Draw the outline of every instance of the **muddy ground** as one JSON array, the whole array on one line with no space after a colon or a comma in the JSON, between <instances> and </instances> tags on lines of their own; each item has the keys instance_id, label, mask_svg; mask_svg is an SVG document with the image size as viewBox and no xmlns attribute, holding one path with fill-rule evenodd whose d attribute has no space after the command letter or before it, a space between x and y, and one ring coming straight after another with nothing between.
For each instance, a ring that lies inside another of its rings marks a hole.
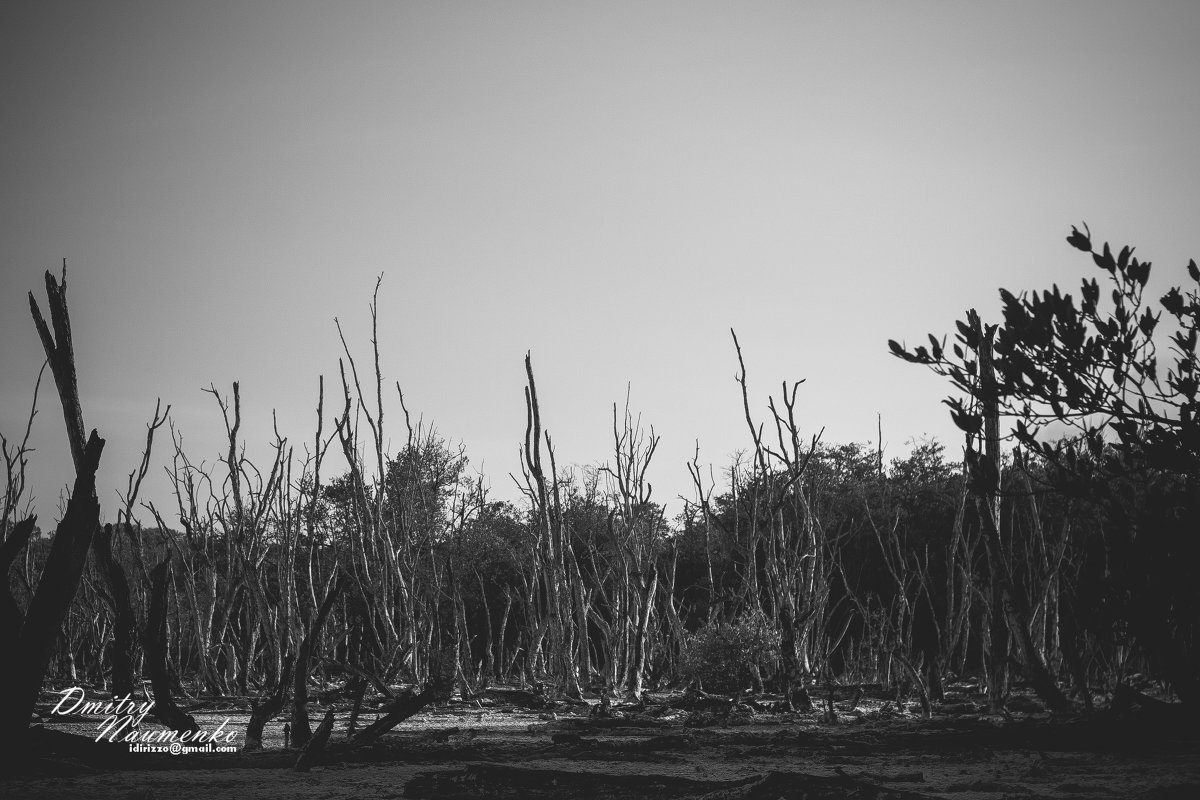
<instances>
[{"instance_id":1,"label":"muddy ground","mask_svg":"<svg viewBox=\"0 0 1200 800\"><path fill-rule=\"evenodd\" d=\"M880 697L838 697L832 718L822 701L812 713L780 712L769 698L727 705L714 698L689 703L679 695L650 695L650 704L620 705L601 713L596 703L515 704L507 697L495 695L425 710L370 747L350 748L344 743L348 711L337 704L339 722L323 762L307 773L292 770L298 754L284 749L282 718L268 725L262 753L66 755L49 742L15 774L0 777L0 795L9 798L66 797L177 800L228 798L571 798L844 798L985 800L1055 798L1200 798L1200 735L1192 728L1129 712L1053 718L1027 697L1014 697L1005 716L990 716L981 698L963 695L950 698L926 720L915 706ZM226 720L241 745L248 714L244 703L213 701L189 706L203 728L210 731ZM50 715L54 697L47 695L41 709L44 728L94 737L104 718ZM367 711L358 725L370 724L376 714ZM314 727L324 712L313 708Z\"/></svg>"}]
</instances>

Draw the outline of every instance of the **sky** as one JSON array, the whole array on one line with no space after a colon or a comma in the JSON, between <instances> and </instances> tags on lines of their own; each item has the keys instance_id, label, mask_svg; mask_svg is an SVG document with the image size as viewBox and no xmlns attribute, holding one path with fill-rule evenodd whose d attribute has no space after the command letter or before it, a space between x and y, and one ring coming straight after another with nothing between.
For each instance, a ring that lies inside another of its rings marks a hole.
<instances>
[{"instance_id":1,"label":"sky","mask_svg":"<svg viewBox=\"0 0 1200 800\"><path fill-rule=\"evenodd\" d=\"M314 435L319 375L325 375L327 417L338 407L339 319L361 369L370 359L370 301L377 277L386 422L393 451L404 441L396 381L411 409L465 450L499 497L511 497L525 425L523 357L531 351L543 416L561 464L596 464L612 458L612 404L626 402L662 438L649 474L656 499L679 511L694 453L718 475L748 443L730 328L742 342L754 416L767 419L766 396L802 378L797 407L803 431L833 442L874 442L880 418L886 455L900 456L923 435L961 444L941 400L951 389L940 377L888 355L887 342L950 332L968 307L998 318L998 289L1075 288L1094 268L1064 241L1072 225L1087 221L1097 240L1131 245L1157 265L1151 288L1165 289L1200 252L1200 47L1200 4L1188 2L569 3L347 2L14 2L0 11L0 434L20 441L43 356L27 307L30 290L46 308L42 274L65 261L85 424L107 439L98 482L104 517L113 520L126 475L137 466L156 399L161 397L192 461L211 463L222 454L220 409L203 387L240 385L247 455L266 464L274 419L299 454ZM47 374L32 431L29 477L43 526L58 518L60 492L73 478L60 409ZM142 496L169 510L169 439L162 430ZM342 471L335 448L325 469Z\"/></svg>"}]
</instances>

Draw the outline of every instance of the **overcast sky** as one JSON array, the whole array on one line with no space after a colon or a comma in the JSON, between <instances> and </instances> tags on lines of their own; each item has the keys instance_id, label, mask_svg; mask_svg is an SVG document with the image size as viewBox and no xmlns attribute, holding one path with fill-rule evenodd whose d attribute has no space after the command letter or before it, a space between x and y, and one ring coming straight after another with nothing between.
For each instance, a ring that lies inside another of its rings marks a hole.
<instances>
[{"instance_id":1,"label":"overcast sky","mask_svg":"<svg viewBox=\"0 0 1200 800\"><path fill-rule=\"evenodd\" d=\"M532 351L544 416L562 463L603 462L611 449L611 404L626 397L663 439L650 476L662 501L686 491L692 450L720 470L747 443L729 328L739 332L758 415L783 380L807 379L798 396L804 428L835 442L875 440L878 412L890 456L925 433L959 446L941 399L949 387L929 372L890 357L885 341L948 332L967 307L998 317L998 288L1075 287L1091 263L1063 242L1072 225L1087 220L1097 238L1132 244L1157 265L1158 289L1177 279L1189 257L1200 257L1200 3L753 3L5 2L0 21L0 433L20 439L42 355L25 298L65 256L86 426L107 437L99 484L109 520L125 474L135 467L156 397L166 402L195 462L219 455L220 412L202 387L240 382L249 455L266 460L272 413L296 445L312 440L318 375L337 388L337 316L359 358L369 357L368 302L378 274L384 378L448 438L462 443L499 495L509 497L524 429L523 354ZM32 436L34 485L44 526L56 518L58 490L72 478L54 385L47 378ZM403 441L394 388L387 404L394 447ZM144 494L163 504L168 483L157 468Z\"/></svg>"}]
</instances>

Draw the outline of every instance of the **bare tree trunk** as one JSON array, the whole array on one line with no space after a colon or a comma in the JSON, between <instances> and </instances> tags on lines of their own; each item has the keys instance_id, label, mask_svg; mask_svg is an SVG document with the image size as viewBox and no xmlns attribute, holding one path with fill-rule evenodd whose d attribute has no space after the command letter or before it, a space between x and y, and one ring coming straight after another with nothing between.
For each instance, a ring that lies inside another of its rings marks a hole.
<instances>
[{"instance_id":1,"label":"bare tree trunk","mask_svg":"<svg viewBox=\"0 0 1200 800\"><path fill-rule=\"evenodd\" d=\"M1004 569L1000 535L1000 513L1001 465L999 444L998 411L998 399L992 360L992 338L995 326L988 326L986 330L980 325L976 328L980 339L979 366L983 404L984 453L981 460L975 462L973 479L979 511L983 526L990 576L989 612L990 625L989 630L990 651L988 667L988 687L991 713L1001 713L1004 707L1010 645L1006 616L1004 612L1004 594L1002 580Z\"/></svg>"},{"instance_id":2,"label":"bare tree trunk","mask_svg":"<svg viewBox=\"0 0 1200 800\"><path fill-rule=\"evenodd\" d=\"M1075 684L1075 690L1080 693L1086 710L1092 712L1094 704L1079 646L1079 635L1075 605L1069 592L1064 599L1064 606L1061 618L1060 646L1063 659Z\"/></svg>"},{"instance_id":3,"label":"bare tree trunk","mask_svg":"<svg viewBox=\"0 0 1200 800\"><path fill-rule=\"evenodd\" d=\"M796 625L794 603L789 591L782 599L779 616L781 658L782 662L781 688L785 703L794 710L805 705L805 697L798 697L794 702L793 698L798 695L798 690L804 688L800 681L800 665L797 656ZM806 704L811 705L811 700Z\"/></svg>"},{"instance_id":4,"label":"bare tree trunk","mask_svg":"<svg viewBox=\"0 0 1200 800\"><path fill-rule=\"evenodd\" d=\"M171 570L169 554L151 573L152 591L145 646L154 699L151 714L169 728L180 733L199 731L199 727L192 716L178 708L172 696L172 687L167 664L167 622L168 600L167 593Z\"/></svg>"},{"instance_id":5,"label":"bare tree trunk","mask_svg":"<svg viewBox=\"0 0 1200 800\"><path fill-rule=\"evenodd\" d=\"M304 748L293 769L299 772L308 772L319 759L325 748L331 735L334 724L334 712L331 707L326 713L316 732L305 744Z\"/></svg>"},{"instance_id":6,"label":"bare tree trunk","mask_svg":"<svg viewBox=\"0 0 1200 800\"><path fill-rule=\"evenodd\" d=\"M43 318L33 294L29 294L31 312L56 381L76 472L72 493L62 520L58 526L35 593L29 605L18 635L13 628L3 632L3 642L13 648L12 656L0 661L0 685L10 687L10 700L0 712L0 744L19 745L30 720L61 626L78 587L92 539L99 523L99 505L95 490L95 478L105 441L93 430L85 443L82 413L79 399L70 323L65 293L65 267L61 286L48 271L45 277L53 334ZM9 625L15 621L11 606L6 604Z\"/></svg>"},{"instance_id":7,"label":"bare tree trunk","mask_svg":"<svg viewBox=\"0 0 1200 800\"><path fill-rule=\"evenodd\" d=\"M93 432L85 451L85 471L78 476L64 517L57 527L55 537L34 596L24 617L19 636L5 639L13 649L10 657L0 662L3 685L11 687L12 700L3 706L3 735L8 742L16 744L27 727L39 694L45 673L51 659L62 622L74 596L86 559L86 555L99 518L99 505L95 496L95 472L105 442Z\"/></svg>"},{"instance_id":8,"label":"bare tree trunk","mask_svg":"<svg viewBox=\"0 0 1200 800\"><path fill-rule=\"evenodd\" d=\"M505 642L508 622L513 602L513 594L510 587L505 587L506 600L500 623L495 645L496 649L495 662L495 673L497 681L504 681L508 679L508 672L511 668L511 662L507 671L504 668Z\"/></svg>"},{"instance_id":9,"label":"bare tree trunk","mask_svg":"<svg viewBox=\"0 0 1200 800\"><path fill-rule=\"evenodd\" d=\"M457 669L457 661L454 645L449 645L436 654L438 658L427 684L419 693L408 692L400 696L385 709L384 715L371 725L358 732L353 738L353 742L358 745L368 744L376 740L404 720L414 715L427 705L433 702L443 701L449 698Z\"/></svg>"},{"instance_id":10,"label":"bare tree trunk","mask_svg":"<svg viewBox=\"0 0 1200 800\"><path fill-rule=\"evenodd\" d=\"M3 584L3 589L0 593L0 641L16 641L20 635L23 618L21 610L11 592L11 585L7 579L9 571L15 561L31 537L36 527L36 516L31 516L19 522L14 526L9 535L0 545L0 575L6 578Z\"/></svg>"},{"instance_id":11,"label":"bare tree trunk","mask_svg":"<svg viewBox=\"0 0 1200 800\"><path fill-rule=\"evenodd\" d=\"M480 689L486 687L492 674L493 668L493 653L494 631L490 604L488 602L485 585L481 573L476 569L477 583L479 587L481 604L485 621L486 639L482 649L483 654L480 666L478 679L480 683Z\"/></svg>"},{"instance_id":12,"label":"bare tree trunk","mask_svg":"<svg viewBox=\"0 0 1200 800\"><path fill-rule=\"evenodd\" d=\"M914 686L917 690L923 714L926 719L930 718L932 709L928 690L918 671L898 648L891 654L900 664L903 669L908 675Z\"/></svg>"},{"instance_id":13,"label":"bare tree trunk","mask_svg":"<svg viewBox=\"0 0 1200 800\"><path fill-rule=\"evenodd\" d=\"M343 589L346 582L345 576L339 575L329 590L308 629L297 653L294 672L292 728L293 746L297 748L305 747L312 735L307 711L309 666L313 647L323 625L338 596Z\"/></svg>"},{"instance_id":14,"label":"bare tree trunk","mask_svg":"<svg viewBox=\"0 0 1200 800\"><path fill-rule=\"evenodd\" d=\"M112 692L115 698L132 694L135 688L132 662L136 628L128 581L124 570L115 557L112 549L113 527L110 523L95 535L93 547L109 588L108 596L114 615L113 645L111 650L112 672Z\"/></svg>"},{"instance_id":15,"label":"bare tree trunk","mask_svg":"<svg viewBox=\"0 0 1200 800\"><path fill-rule=\"evenodd\" d=\"M285 705L293 661L289 656L285 661L274 691L265 702L251 701L252 710L246 731L246 740L243 748L243 752L262 750L262 737L266 723L280 713Z\"/></svg>"},{"instance_id":16,"label":"bare tree trunk","mask_svg":"<svg viewBox=\"0 0 1200 800\"><path fill-rule=\"evenodd\" d=\"M992 360L992 339L995 329L992 325L985 330L981 330L979 367L983 400L984 440L985 449L983 460L977 464L979 499L991 574L992 654L989 679L989 692L993 713L999 711L1003 706L1002 671L1007 669L1010 631L1017 647L1026 676L1036 693L1054 711L1071 710L1071 705L1048 671L1030 631L1030 612L1023 594L1016 592L1002 546L1000 519L1000 498L1001 482L998 419L998 394Z\"/></svg>"},{"instance_id":17,"label":"bare tree trunk","mask_svg":"<svg viewBox=\"0 0 1200 800\"><path fill-rule=\"evenodd\" d=\"M642 597L642 606L634 641L635 646L631 669L632 675L632 689L635 696L640 697L642 693L647 659L649 622L653 608L653 602L657 591L658 579L658 570L651 566L651 576L649 582L644 579L646 585Z\"/></svg>"}]
</instances>

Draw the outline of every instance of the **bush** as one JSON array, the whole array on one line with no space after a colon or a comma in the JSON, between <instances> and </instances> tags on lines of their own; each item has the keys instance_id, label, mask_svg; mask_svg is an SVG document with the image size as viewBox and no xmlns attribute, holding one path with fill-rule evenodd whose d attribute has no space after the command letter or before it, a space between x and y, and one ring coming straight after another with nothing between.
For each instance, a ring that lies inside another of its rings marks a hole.
<instances>
[{"instance_id":1,"label":"bush","mask_svg":"<svg viewBox=\"0 0 1200 800\"><path fill-rule=\"evenodd\" d=\"M707 624L686 639L681 656L681 673L687 679L699 679L705 691L724 692L740 691L755 682L755 671L770 671L780 657L780 635L778 629L759 611L742 616L730 623Z\"/></svg>"}]
</instances>

